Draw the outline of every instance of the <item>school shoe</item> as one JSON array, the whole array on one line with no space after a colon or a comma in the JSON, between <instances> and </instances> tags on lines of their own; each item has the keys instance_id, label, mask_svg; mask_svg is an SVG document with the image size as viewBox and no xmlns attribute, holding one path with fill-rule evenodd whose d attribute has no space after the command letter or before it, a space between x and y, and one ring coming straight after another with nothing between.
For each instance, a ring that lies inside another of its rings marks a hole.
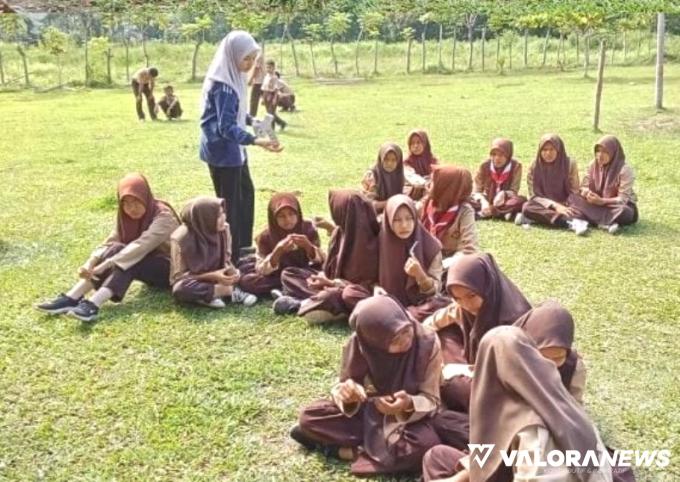
<instances>
[{"instance_id":1,"label":"school shoe","mask_svg":"<svg viewBox=\"0 0 680 482\"><path fill-rule=\"evenodd\" d=\"M610 225L609 226L607 230L609 234L614 235L618 233L620 228L620 226L618 223L614 223Z\"/></svg>"},{"instance_id":2,"label":"school shoe","mask_svg":"<svg viewBox=\"0 0 680 482\"><path fill-rule=\"evenodd\" d=\"M290 296L285 296L283 295L277 298L276 298L272 306L274 313L280 315L294 314L297 313L301 305L301 301L297 299Z\"/></svg>"},{"instance_id":3,"label":"school shoe","mask_svg":"<svg viewBox=\"0 0 680 482\"><path fill-rule=\"evenodd\" d=\"M62 293L53 300L34 305L35 308L46 313L54 315L67 313L76 307L82 298L78 299L74 299Z\"/></svg>"},{"instance_id":4,"label":"school shoe","mask_svg":"<svg viewBox=\"0 0 680 482\"><path fill-rule=\"evenodd\" d=\"M504 215L504 219L507 221L511 221L512 219L512 213L507 213Z\"/></svg>"},{"instance_id":5,"label":"school shoe","mask_svg":"<svg viewBox=\"0 0 680 482\"><path fill-rule=\"evenodd\" d=\"M75 308L68 312L69 316L76 318L83 322L87 322L87 323L95 321L97 319L99 311L99 307L89 300L85 299L81 299L77 306Z\"/></svg>"},{"instance_id":6,"label":"school shoe","mask_svg":"<svg viewBox=\"0 0 680 482\"><path fill-rule=\"evenodd\" d=\"M305 434L302 430L299 425L296 424L290 431L290 437L308 450L313 451L320 451L327 457L339 458L339 446L335 445L326 445L318 442Z\"/></svg>"},{"instance_id":7,"label":"school shoe","mask_svg":"<svg viewBox=\"0 0 680 482\"><path fill-rule=\"evenodd\" d=\"M284 296L281 290L277 289L273 289L271 290L270 291L270 295L273 300L275 300L283 296Z\"/></svg>"},{"instance_id":8,"label":"school shoe","mask_svg":"<svg viewBox=\"0 0 680 482\"><path fill-rule=\"evenodd\" d=\"M586 234L588 230L588 222L584 220L575 218L568 222L570 228L574 231L577 236L582 236Z\"/></svg>"},{"instance_id":9,"label":"school shoe","mask_svg":"<svg viewBox=\"0 0 680 482\"><path fill-rule=\"evenodd\" d=\"M527 225L531 224L531 220L528 218L524 216L522 212L519 212L515 217L514 221L515 225L519 226L523 225Z\"/></svg>"},{"instance_id":10,"label":"school shoe","mask_svg":"<svg viewBox=\"0 0 680 482\"><path fill-rule=\"evenodd\" d=\"M204 306L215 309L221 309L226 308L226 304L225 303L222 299L218 298L213 298L210 302L200 301L198 303Z\"/></svg>"},{"instance_id":11,"label":"school shoe","mask_svg":"<svg viewBox=\"0 0 680 482\"><path fill-rule=\"evenodd\" d=\"M240 303L247 307L253 306L259 300L255 295L242 291L239 287L234 287L231 297L231 301L234 303Z\"/></svg>"}]
</instances>

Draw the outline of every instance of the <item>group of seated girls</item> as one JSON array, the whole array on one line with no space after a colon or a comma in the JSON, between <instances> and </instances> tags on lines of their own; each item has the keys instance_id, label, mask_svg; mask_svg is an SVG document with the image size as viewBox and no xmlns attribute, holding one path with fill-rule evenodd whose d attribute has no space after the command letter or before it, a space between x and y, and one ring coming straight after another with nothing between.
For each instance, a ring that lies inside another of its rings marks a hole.
<instances>
[{"instance_id":1,"label":"group of seated girls","mask_svg":"<svg viewBox=\"0 0 680 482\"><path fill-rule=\"evenodd\" d=\"M513 143L510 139L499 138L492 141L488 158L480 164L474 177L473 193L468 201L477 219L496 218L514 221L517 225L540 224L571 229L579 235L584 235L592 224L613 234L617 233L622 225L635 223L638 217L635 194L633 188L634 177L619 140L611 135L604 136L594 145L594 156L583 179L579 179L577 164L568 157L563 140L555 134L547 134L541 138L535 159L530 168L527 178L528 198L519 194L522 176L522 164L513 157ZM387 142L381 146L375 166L364 174L361 184L363 193L372 200L379 215L384 209L387 199L396 194L404 193L417 200L427 196L433 172L438 163L426 132L421 130L414 130L407 137L409 156L404 160L401 148L396 144Z\"/></svg>"}]
</instances>

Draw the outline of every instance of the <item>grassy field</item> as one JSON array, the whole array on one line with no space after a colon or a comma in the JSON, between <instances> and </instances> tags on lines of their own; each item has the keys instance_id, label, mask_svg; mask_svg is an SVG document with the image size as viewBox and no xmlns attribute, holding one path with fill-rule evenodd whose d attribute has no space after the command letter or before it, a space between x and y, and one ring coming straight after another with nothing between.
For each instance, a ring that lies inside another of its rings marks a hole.
<instances>
[{"instance_id":1,"label":"grassy field","mask_svg":"<svg viewBox=\"0 0 680 482\"><path fill-rule=\"evenodd\" d=\"M337 373L340 349L350 330L344 327L308 327L301 318L273 316L266 302L252 309L231 308L221 312L177 306L167 295L134 285L124 305L107 305L99 322L87 328L69 318L42 316L31 308L32 303L63 291L75 280L75 269L109 230L115 217L115 184L128 171L144 171L157 195L179 207L191 196L212 193L207 168L197 158L198 85L177 85L187 113L183 122L137 123L131 94L127 89L61 92L0 94L3 133L0 137L0 307L0 480L140 480L351 481L347 467L301 451L286 436L301 406L326 394ZM680 127L680 67L667 67L667 111L658 115L653 109L653 69L647 67L609 68L603 103L603 130L619 135L636 174L642 221L615 238L599 231L578 239L572 233L536 228L524 230L503 222L480 222L481 243L534 302L556 297L571 309L577 321L577 345L589 368L586 405L610 445L625 449L672 449L674 457L668 469L638 471L639 480L668 481L680 479L680 388L677 334L680 327L680 208L678 159ZM403 142L410 128L427 127L439 159L472 167L484 157L491 137L503 135L514 139L516 155L528 167L540 136L547 131L559 132L583 173L597 136L589 129L594 83L574 72L565 74L423 76L384 78L351 85L322 85L307 81L296 82L301 112L286 116L291 126L280 136L286 148L279 156L251 148L252 170L257 191L257 228L264 226L266 201L274 190L300 190L306 215L326 214L326 192L331 187L355 187L385 139Z\"/></svg>"}]
</instances>

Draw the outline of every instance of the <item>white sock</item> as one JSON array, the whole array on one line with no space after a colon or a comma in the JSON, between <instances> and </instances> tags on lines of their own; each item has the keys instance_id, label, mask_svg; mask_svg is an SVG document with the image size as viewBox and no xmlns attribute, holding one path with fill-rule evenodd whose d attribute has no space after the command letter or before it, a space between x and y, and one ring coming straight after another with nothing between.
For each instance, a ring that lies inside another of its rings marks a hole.
<instances>
[{"instance_id":1,"label":"white sock","mask_svg":"<svg viewBox=\"0 0 680 482\"><path fill-rule=\"evenodd\" d=\"M94 288L94 286L91 281L83 279L77 282L66 294L70 298L77 300L79 299Z\"/></svg>"},{"instance_id":2,"label":"white sock","mask_svg":"<svg viewBox=\"0 0 680 482\"><path fill-rule=\"evenodd\" d=\"M113 295L113 293L109 288L103 287L98 290L90 297L90 301L98 307L101 307L106 301L110 300Z\"/></svg>"}]
</instances>

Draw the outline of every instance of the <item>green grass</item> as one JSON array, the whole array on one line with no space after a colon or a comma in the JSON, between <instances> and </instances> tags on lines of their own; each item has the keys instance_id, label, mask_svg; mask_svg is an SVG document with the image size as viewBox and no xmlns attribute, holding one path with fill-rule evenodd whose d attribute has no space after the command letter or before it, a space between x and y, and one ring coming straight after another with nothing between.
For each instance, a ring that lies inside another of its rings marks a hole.
<instances>
[{"instance_id":1,"label":"green grass","mask_svg":"<svg viewBox=\"0 0 680 482\"><path fill-rule=\"evenodd\" d=\"M65 92L0 94L3 128L0 138L0 304L0 480L188 480L283 481L353 480L346 466L300 451L286 436L301 406L326 394L337 373L340 349L349 332L345 327L309 328L301 318L273 316L265 302L252 310L230 309L223 312L179 307L165 294L134 286L124 304L106 306L100 322L88 329L68 318L42 317L30 305L66 289L75 279L75 269L109 230L115 217L114 189L118 178L135 169L147 174L157 195L179 207L192 196L212 193L206 166L197 159L198 85L178 85L177 89L186 109L186 121L139 124L135 119L133 99L127 89ZM480 222L481 243L534 302L557 297L573 312L577 321L577 345L589 368L586 405L611 446L628 449L670 449L675 453L670 469L638 471L639 480L677 480L680 476L679 358L680 289L678 136L680 132L679 67L666 68L668 112L656 114L653 109L653 68L646 67L608 69L603 102L603 130L618 134L637 175L641 222L615 238L599 231L581 239L568 232L534 228L527 231L505 222ZM272 190L300 189L306 215L324 214L328 188L357 186L365 168L373 163L380 143L390 138L402 143L411 127L427 127L439 159L472 167L484 157L491 137L502 135L513 138L517 156L528 168L541 133L558 131L583 172L597 136L589 129L594 85L578 74L525 74L514 76L476 75L383 78L354 85L327 86L307 81L296 82L301 112L286 116L291 126L281 137L286 149L279 156L250 148L257 199L257 228L265 224L265 206Z\"/></svg>"}]
</instances>

